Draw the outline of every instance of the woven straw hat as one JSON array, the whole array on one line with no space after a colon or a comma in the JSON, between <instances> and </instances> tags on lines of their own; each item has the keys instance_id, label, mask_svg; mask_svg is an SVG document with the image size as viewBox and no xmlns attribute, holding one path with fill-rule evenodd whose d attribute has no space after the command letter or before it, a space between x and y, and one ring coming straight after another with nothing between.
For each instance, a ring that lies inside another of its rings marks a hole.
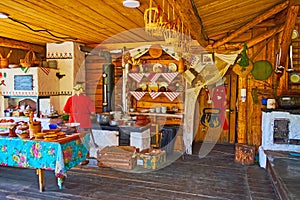
<instances>
[{"instance_id":1,"label":"woven straw hat","mask_svg":"<svg viewBox=\"0 0 300 200\"><path fill-rule=\"evenodd\" d=\"M83 93L83 86L80 84L76 84L73 88L73 94L77 94L78 95L82 93Z\"/></svg>"},{"instance_id":2,"label":"woven straw hat","mask_svg":"<svg viewBox=\"0 0 300 200\"><path fill-rule=\"evenodd\" d=\"M73 88L73 90L78 91L84 88L82 86L81 84L76 84Z\"/></svg>"}]
</instances>

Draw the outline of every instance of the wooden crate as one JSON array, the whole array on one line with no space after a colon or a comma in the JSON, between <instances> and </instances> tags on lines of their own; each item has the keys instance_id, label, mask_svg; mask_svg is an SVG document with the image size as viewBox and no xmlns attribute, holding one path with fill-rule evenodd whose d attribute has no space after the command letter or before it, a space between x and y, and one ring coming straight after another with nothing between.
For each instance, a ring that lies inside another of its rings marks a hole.
<instances>
[{"instance_id":1,"label":"wooden crate","mask_svg":"<svg viewBox=\"0 0 300 200\"><path fill-rule=\"evenodd\" d=\"M244 164L249 165L254 164L255 152L255 147L250 145L242 144L236 144L235 147L235 161Z\"/></svg>"},{"instance_id":2,"label":"wooden crate","mask_svg":"<svg viewBox=\"0 0 300 200\"><path fill-rule=\"evenodd\" d=\"M135 151L136 153L136 148L131 146L107 146L100 150L98 150L97 155L98 166L103 167L109 167L123 169L133 169L136 164L136 156Z\"/></svg>"},{"instance_id":3,"label":"wooden crate","mask_svg":"<svg viewBox=\"0 0 300 200\"><path fill-rule=\"evenodd\" d=\"M150 169L154 170L158 168L158 167L166 162L166 152L165 150L161 150L153 149L149 148L142 151L137 154L137 165L144 167L142 168Z\"/></svg>"}]
</instances>

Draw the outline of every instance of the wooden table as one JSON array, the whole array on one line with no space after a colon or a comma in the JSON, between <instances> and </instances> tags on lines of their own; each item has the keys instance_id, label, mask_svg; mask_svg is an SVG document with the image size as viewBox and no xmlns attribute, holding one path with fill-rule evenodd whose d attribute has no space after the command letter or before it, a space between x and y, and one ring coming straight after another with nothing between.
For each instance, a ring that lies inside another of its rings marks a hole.
<instances>
[{"instance_id":1,"label":"wooden table","mask_svg":"<svg viewBox=\"0 0 300 200\"><path fill-rule=\"evenodd\" d=\"M90 136L87 132L79 132L54 141L35 140L6 137L0 137L0 166L15 167L27 168L36 169L37 173L39 177L39 188L41 192L44 191L44 170L53 170L57 179L59 188L62 189L63 180L64 180L66 176L66 172L83 161L86 160L86 156L88 152Z\"/></svg>"}]
</instances>

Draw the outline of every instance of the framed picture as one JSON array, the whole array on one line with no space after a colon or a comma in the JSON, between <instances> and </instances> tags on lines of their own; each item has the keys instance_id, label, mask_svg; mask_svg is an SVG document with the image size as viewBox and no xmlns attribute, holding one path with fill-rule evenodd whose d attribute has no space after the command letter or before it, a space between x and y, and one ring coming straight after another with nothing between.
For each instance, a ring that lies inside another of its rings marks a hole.
<instances>
[{"instance_id":1,"label":"framed picture","mask_svg":"<svg viewBox=\"0 0 300 200\"><path fill-rule=\"evenodd\" d=\"M214 64L214 54L213 53L209 53L205 52L207 53L202 53L201 56L202 60L202 64L206 65L207 64Z\"/></svg>"}]
</instances>

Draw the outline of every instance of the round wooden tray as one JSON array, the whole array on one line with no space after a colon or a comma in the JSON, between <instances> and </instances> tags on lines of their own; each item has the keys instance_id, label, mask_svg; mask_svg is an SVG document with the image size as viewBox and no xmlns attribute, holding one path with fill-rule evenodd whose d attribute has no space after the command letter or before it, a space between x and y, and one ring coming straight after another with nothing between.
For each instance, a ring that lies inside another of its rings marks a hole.
<instances>
[{"instance_id":1,"label":"round wooden tray","mask_svg":"<svg viewBox=\"0 0 300 200\"><path fill-rule=\"evenodd\" d=\"M149 49L149 53L152 58L159 58L162 54L162 49L160 45L156 44L155 45L151 45Z\"/></svg>"}]
</instances>

